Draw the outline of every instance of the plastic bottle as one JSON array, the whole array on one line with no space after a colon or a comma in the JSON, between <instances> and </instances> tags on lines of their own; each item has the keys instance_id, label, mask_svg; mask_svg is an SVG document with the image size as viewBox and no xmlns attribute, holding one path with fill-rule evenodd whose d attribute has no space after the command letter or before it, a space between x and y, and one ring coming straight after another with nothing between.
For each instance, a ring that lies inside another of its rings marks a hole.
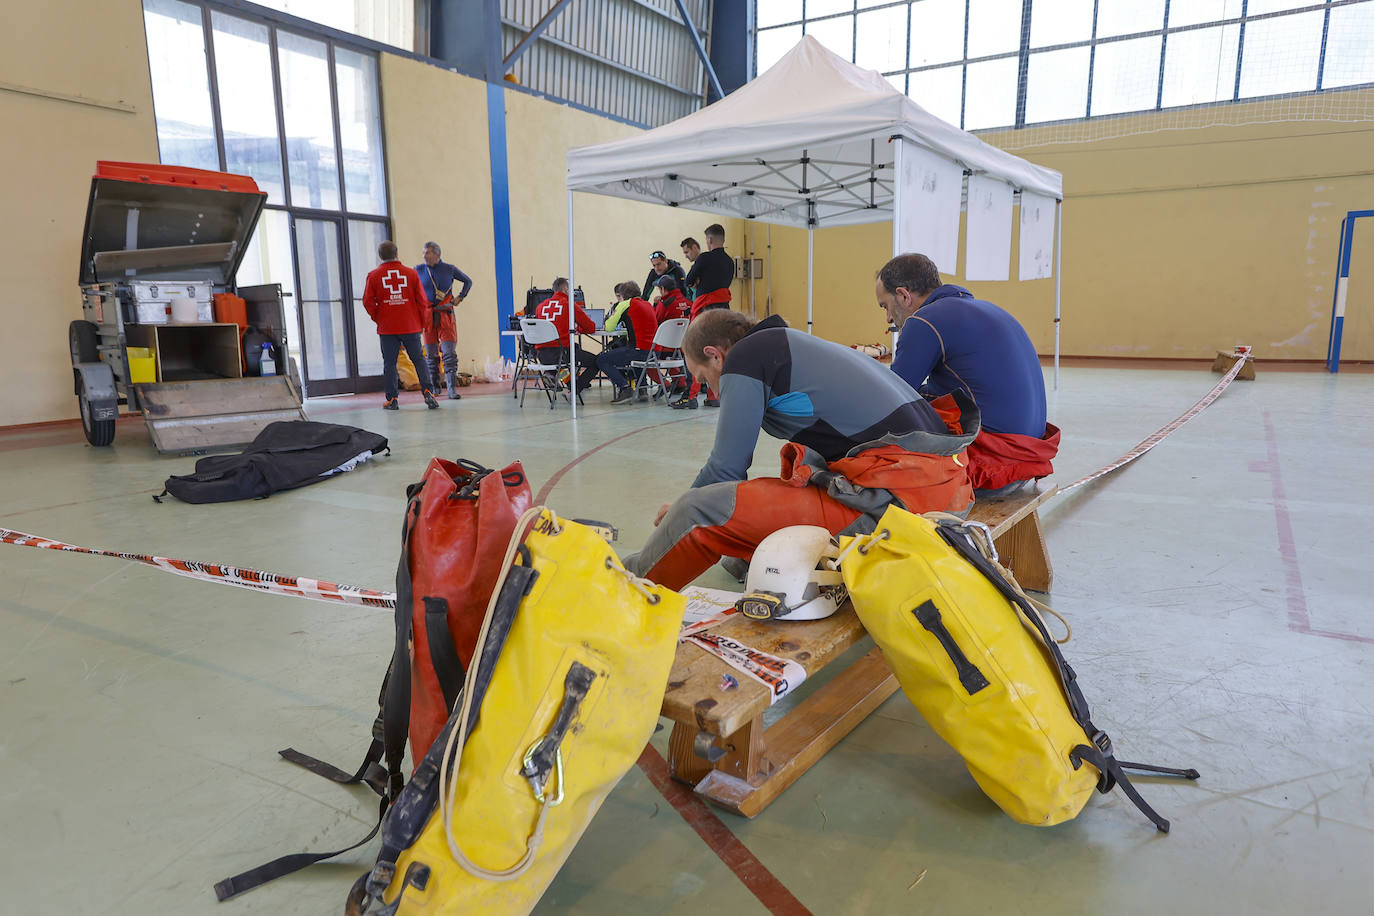
<instances>
[{"instance_id":1,"label":"plastic bottle","mask_svg":"<svg viewBox=\"0 0 1374 916\"><path fill-rule=\"evenodd\" d=\"M271 344L265 341L262 346L262 354L260 362L261 371L260 372L261 376L272 376L277 374L276 367L271 355Z\"/></svg>"}]
</instances>

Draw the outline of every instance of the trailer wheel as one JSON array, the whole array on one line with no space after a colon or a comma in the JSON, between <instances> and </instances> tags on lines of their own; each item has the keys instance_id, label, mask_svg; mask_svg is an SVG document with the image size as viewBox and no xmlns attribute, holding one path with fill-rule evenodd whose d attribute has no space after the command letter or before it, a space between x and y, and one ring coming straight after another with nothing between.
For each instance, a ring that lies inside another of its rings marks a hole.
<instances>
[{"instance_id":1,"label":"trailer wheel","mask_svg":"<svg viewBox=\"0 0 1374 916\"><path fill-rule=\"evenodd\" d=\"M84 383L79 376L77 382L80 413L84 433L91 446L102 447L111 446L115 437L115 419L95 420L93 414Z\"/></svg>"}]
</instances>

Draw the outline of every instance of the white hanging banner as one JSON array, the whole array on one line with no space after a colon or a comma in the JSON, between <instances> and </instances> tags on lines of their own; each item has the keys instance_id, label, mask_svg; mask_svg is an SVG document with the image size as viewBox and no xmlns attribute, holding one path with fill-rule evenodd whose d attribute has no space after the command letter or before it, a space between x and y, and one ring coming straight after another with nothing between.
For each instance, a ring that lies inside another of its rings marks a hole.
<instances>
[{"instance_id":1,"label":"white hanging banner","mask_svg":"<svg viewBox=\"0 0 1374 916\"><path fill-rule=\"evenodd\" d=\"M1021 201L1019 255L1019 281L1048 278L1053 276L1055 203L1054 199L1023 191Z\"/></svg>"},{"instance_id":2,"label":"white hanging banner","mask_svg":"<svg viewBox=\"0 0 1374 916\"><path fill-rule=\"evenodd\" d=\"M968 178L968 188L964 278L970 281L1008 281L1012 228L1013 189L1003 182L988 177L975 175Z\"/></svg>"},{"instance_id":3,"label":"white hanging banner","mask_svg":"<svg viewBox=\"0 0 1374 916\"><path fill-rule=\"evenodd\" d=\"M963 184L963 171L960 166L907 142L902 151L897 193L901 195L900 224L897 228L898 250L903 253L920 253L930 258L942 273L955 274L957 270L958 234Z\"/></svg>"}]
</instances>

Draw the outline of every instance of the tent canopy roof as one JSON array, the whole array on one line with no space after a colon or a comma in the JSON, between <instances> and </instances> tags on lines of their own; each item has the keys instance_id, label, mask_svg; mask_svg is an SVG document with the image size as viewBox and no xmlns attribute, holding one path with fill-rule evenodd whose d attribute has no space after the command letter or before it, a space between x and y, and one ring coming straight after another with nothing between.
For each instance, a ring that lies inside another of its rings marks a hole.
<instances>
[{"instance_id":1,"label":"tent canopy roof","mask_svg":"<svg viewBox=\"0 0 1374 916\"><path fill-rule=\"evenodd\" d=\"M823 47L814 37L806 36L771 69L717 103L673 122L628 139L568 150L567 188L787 225L806 226L812 217L818 227L892 220L894 183L892 138L899 137L957 164L970 173L1000 179L1015 188L1062 200L1062 175L994 147L928 113L874 71L861 69Z\"/></svg>"}]
</instances>

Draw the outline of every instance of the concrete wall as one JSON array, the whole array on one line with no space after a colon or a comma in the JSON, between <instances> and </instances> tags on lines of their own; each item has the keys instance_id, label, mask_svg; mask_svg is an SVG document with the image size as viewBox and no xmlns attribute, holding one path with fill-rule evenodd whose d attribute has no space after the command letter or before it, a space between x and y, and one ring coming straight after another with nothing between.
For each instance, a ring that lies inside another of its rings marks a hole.
<instances>
[{"instance_id":1,"label":"concrete wall","mask_svg":"<svg viewBox=\"0 0 1374 916\"><path fill-rule=\"evenodd\" d=\"M511 184L512 258L517 308L531 283L546 288L556 275L567 275L568 265L567 204L565 155L567 148L621 139L636 133L638 129L516 91L505 92L509 169ZM691 235L704 245L703 228L718 221L727 229L727 250L738 255L732 243L741 238L743 220L721 219L709 214L580 193L573 199L576 240L574 280L585 292L588 305L600 307L610 301L614 284L628 279L642 284L649 268L648 254L658 248L689 270L690 266L682 257L677 242ZM740 296L738 282L733 295Z\"/></svg>"},{"instance_id":2,"label":"concrete wall","mask_svg":"<svg viewBox=\"0 0 1374 916\"><path fill-rule=\"evenodd\" d=\"M1064 349L1071 356L1203 357L1239 342L1252 344L1261 358L1320 359L1325 355L1339 224L1346 210L1374 207L1374 126L1314 121L1152 133L1101 142L1030 147L1019 154L1065 173ZM81 226L95 160L157 161L157 148L141 8L137 2L98 4L54 0L10 5L5 53L0 55L0 116L7 126L0 147L8 174L0 194L5 220L0 229L0 318L11 342L0 365L0 426L75 417L66 340L67 324L80 315L77 279ZM460 313L460 360L469 367L498 352L485 85L476 80L396 55L382 54L381 73L394 232L408 260L431 237L477 281ZM541 286L568 270L564 153L569 147L627 137L634 128L514 90L505 91L511 199L513 283L518 304L531 280ZM577 278L594 306L607 301L614 282L645 277L648 251L659 247L676 256L676 241L715 220L703 214L580 194L576 198ZM881 316L872 299L872 274L890 254L890 228L885 224L818 232L815 278L816 333L848 344L884 340ZM806 301L805 232L727 220L728 250L765 261L765 278L753 284L757 314L774 311L804 328ZM1344 356L1374 360L1374 225L1357 232ZM974 290L1017 313L1045 354L1053 349L1053 280L976 284ZM748 308L750 284L736 284L736 307ZM32 37L61 35L60 54L55 43Z\"/></svg>"},{"instance_id":3,"label":"concrete wall","mask_svg":"<svg viewBox=\"0 0 1374 916\"><path fill-rule=\"evenodd\" d=\"M0 426L76 417L67 338L68 322L81 317L78 277L83 221L96 159L157 161L157 147L141 6L138 2L92 3L77 0L49 0L43 3L7 3L0 67L0 157L5 173L0 195L0 324L8 341L0 365Z\"/></svg>"},{"instance_id":4,"label":"concrete wall","mask_svg":"<svg viewBox=\"0 0 1374 916\"><path fill-rule=\"evenodd\" d=\"M438 241L445 259L458 266L473 279L473 290L456 312L459 366L467 372L481 369L483 356L499 352L496 311L495 252L491 198L491 166L488 144L486 88L483 82L407 58L382 53L379 60L393 234L406 264L419 264L424 241Z\"/></svg>"},{"instance_id":5,"label":"concrete wall","mask_svg":"<svg viewBox=\"0 0 1374 916\"><path fill-rule=\"evenodd\" d=\"M1215 349L1250 343L1260 358L1317 360L1325 358L1340 224L1347 210L1374 208L1374 125L1310 121L1149 133L1107 141L1020 148L1016 154L1064 173L1063 352L1070 355L1169 358L1211 357ZM816 332L849 344L883 340L882 319L872 299L873 273L891 253L890 224L824 230L816 234ZM1374 222L1357 230L1344 358L1374 360ZM971 284L976 294L1007 307L1023 321L1041 353L1053 352L1054 280ZM773 308L799 327L805 316L805 232L774 228L772 255ZM961 234L960 260L950 277L958 282L964 259Z\"/></svg>"}]
</instances>

